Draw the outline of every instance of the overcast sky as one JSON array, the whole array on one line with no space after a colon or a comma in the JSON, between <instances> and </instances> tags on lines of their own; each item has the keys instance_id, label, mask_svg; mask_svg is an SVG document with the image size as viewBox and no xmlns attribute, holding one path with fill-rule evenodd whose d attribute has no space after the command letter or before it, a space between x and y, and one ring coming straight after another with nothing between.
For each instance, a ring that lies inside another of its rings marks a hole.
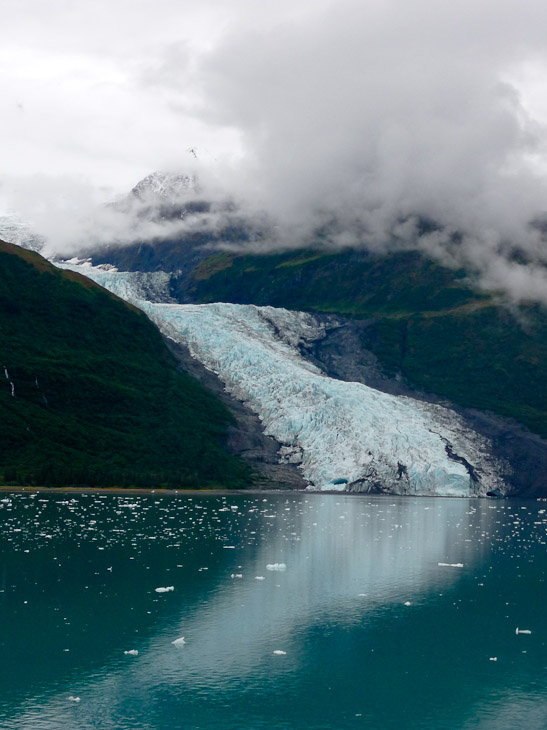
<instances>
[{"instance_id":1,"label":"overcast sky","mask_svg":"<svg viewBox=\"0 0 547 730\"><path fill-rule=\"evenodd\" d=\"M188 147L200 149L205 179L209 173L250 206L267 209L297 234L335 211L342 222L333 242L351 245L364 236L383 245L399 225L419 213L467 234L466 255L493 278L507 275L490 265L508 240L517 243L539 262L544 256L541 245L526 224L547 206L547 40L547 4L538 0L459 0L260 0L3 0L0 58L1 191L3 198L32 218L38 206L47 211L76 210L74 221L90 202L127 190L153 169L185 171L191 163ZM451 255L445 239L422 242L431 250Z\"/></svg>"}]
</instances>

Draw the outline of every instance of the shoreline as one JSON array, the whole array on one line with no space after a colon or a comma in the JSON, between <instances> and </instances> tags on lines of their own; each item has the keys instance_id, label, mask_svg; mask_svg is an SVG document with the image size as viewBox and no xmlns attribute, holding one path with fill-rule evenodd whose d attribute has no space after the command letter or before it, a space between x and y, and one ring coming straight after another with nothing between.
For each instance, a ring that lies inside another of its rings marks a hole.
<instances>
[{"instance_id":1,"label":"shoreline","mask_svg":"<svg viewBox=\"0 0 547 730\"><path fill-rule=\"evenodd\" d=\"M340 490L311 490L290 488L286 489L259 489L255 488L245 489L181 489L96 487L87 488L81 487L0 486L0 494L19 493L42 493L73 495L96 495L131 496L178 496L193 497L206 496L285 495L299 494L312 495L327 495L360 497L389 498L446 499L467 499L492 500L488 497L468 496L464 497L454 496L432 495L373 494L366 492L352 492ZM535 501L547 501L547 498L535 497L517 497L517 499ZM505 500L514 498L505 495Z\"/></svg>"},{"instance_id":2,"label":"shoreline","mask_svg":"<svg viewBox=\"0 0 547 730\"><path fill-rule=\"evenodd\" d=\"M0 486L0 493L42 493L75 494L150 495L178 495L189 496L212 495L224 496L229 495L262 494L278 494L298 492L304 492L304 490L266 489L175 489L149 488L92 487L88 488L80 487L54 487L22 486Z\"/></svg>"}]
</instances>

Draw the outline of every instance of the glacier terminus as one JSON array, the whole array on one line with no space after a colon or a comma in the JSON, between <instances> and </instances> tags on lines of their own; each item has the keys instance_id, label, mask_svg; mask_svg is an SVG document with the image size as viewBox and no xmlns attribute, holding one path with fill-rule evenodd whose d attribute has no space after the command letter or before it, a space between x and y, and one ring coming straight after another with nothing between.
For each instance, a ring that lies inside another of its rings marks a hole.
<instances>
[{"instance_id":1,"label":"glacier terminus","mask_svg":"<svg viewBox=\"0 0 547 730\"><path fill-rule=\"evenodd\" d=\"M302 355L301 345L324 336L324 326L311 315L278 308L224 303L202 304L176 304L169 300L167 274L121 272L71 261L60 265L79 271L110 291L142 309L166 337L187 347L192 356L217 375L230 395L241 401L259 417L265 432L279 442L279 461L297 464L310 489L364 492L371 491L413 495L460 496L483 496L491 490L507 491L503 476L509 467L493 454L488 438L470 429L453 409L407 396L392 395L360 383L343 381L328 376Z\"/></svg>"}]
</instances>

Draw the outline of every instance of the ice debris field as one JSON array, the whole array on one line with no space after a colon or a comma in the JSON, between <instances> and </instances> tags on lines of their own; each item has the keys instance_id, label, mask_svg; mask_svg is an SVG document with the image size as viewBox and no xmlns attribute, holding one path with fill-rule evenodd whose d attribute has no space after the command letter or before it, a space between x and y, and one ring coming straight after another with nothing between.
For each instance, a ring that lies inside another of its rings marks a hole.
<instances>
[{"instance_id":1,"label":"ice debris field","mask_svg":"<svg viewBox=\"0 0 547 730\"><path fill-rule=\"evenodd\" d=\"M2 553L9 556L0 595L9 631L5 639L9 660L4 699L10 692L18 701L4 706L3 725L7 730L90 729L100 727L141 727L141 707L161 706L168 693L176 697L185 713L195 703L209 707L227 687L242 687L232 706L238 708L249 698L254 708L288 695L300 675L306 685L330 687L333 666L346 668L334 696L355 687L332 727L348 727L346 707L358 709L364 704L362 676L347 659L352 651L378 686L391 680L394 663L385 659L395 633L409 641L400 676L411 680L416 657L444 654L455 677L447 690L468 680L471 689L486 674L485 693L510 694L512 686L528 698L518 681L542 688L540 671L544 667L543 576L547 523L545 502L395 499L368 496L280 493L273 495L204 493L198 497L174 492L160 494L97 494L15 493L0 499ZM21 666L27 683L18 682L17 661L29 644L29 625L40 639L32 648L32 661ZM270 727L266 721L237 720L232 727ZM172 728L176 709L156 728ZM419 674L409 693L427 684ZM259 702L249 688L266 688ZM174 585L174 590L158 595L155 588ZM436 687L446 685L446 675L440 675ZM469 651L472 664L460 661Z\"/></svg>"},{"instance_id":2,"label":"ice debris field","mask_svg":"<svg viewBox=\"0 0 547 730\"><path fill-rule=\"evenodd\" d=\"M301 355L300 345L324 337L324 329L311 315L270 307L221 303L198 305L183 305L170 303L167 289L168 275L161 272L150 274L122 272L68 262L64 266L81 272L112 292L141 308L167 338L186 346L193 357L218 376L230 394L247 405L262 421L265 433L278 440L280 461L297 464L311 489L365 491L373 489L402 494L456 496L483 495L492 488L504 491L501 464L491 456L491 445L487 439L466 427L460 417L450 409L404 396L387 394L363 384L338 380L327 376Z\"/></svg>"}]
</instances>

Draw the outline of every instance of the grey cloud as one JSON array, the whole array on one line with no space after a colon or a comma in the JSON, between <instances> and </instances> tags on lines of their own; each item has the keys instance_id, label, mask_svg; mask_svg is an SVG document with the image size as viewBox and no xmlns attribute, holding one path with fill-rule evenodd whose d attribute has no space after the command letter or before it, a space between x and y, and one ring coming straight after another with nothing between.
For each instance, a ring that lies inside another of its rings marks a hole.
<instances>
[{"instance_id":1,"label":"grey cloud","mask_svg":"<svg viewBox=\"0 0 547 730\"><path fill-rule=\"evenodd\" d=\"M186 185L184 179L166 195L153 193L153 189L145 187L136 194L128 194L115 203L105 201L94 186L82 179L67 176L57 177L36 175L3 180L9 191L8 201L10 210L17 211L19 219L28 226L29 231L21 230L22 239L32 234L43 236L45 241L41 248L43 255L65 257L102 247L109 244L126 245L136 242L162 240L193 235L200 232L214 233L226 226L226 209L213 199L206 211L198 213L192 211L182 214L185 204L195 201L197 193L192 185ZM170 206L174 207L176 215L166 215ZM10 231L6 230L3 236L10 241ZM194 178L185 178L190 183Z\"/></svg>"},{"instance_id":2,"label":"grey cloud","mask_svg":"<svg viewBox=\"0 0 547 730\"><path fill-rule=\"evenodd\" d=\"M416 245L448 264L472 266L484 274L483 283L503 288L506 275L508 292L516 296L527 289L511 283L529 273L535 297L542 291L541 266L545 258L543 241L529 223L546 208L545 163L545 128L528 115L510 75L526 60L545 60L541 19L547 20L547 8L535 1L524 6L508 0L487 8L484 3L379 2L359 3L346 0L294 21L259 30L234 33L208 55L197 68L194 81L202 94L202 114L217 124L240 129L247 159L228 181L249 207L270 211L281 230L274 244L300 245L322 223L331 220L331 244L373 246ZM438 222L445 236L417 238L411 222L417 215ZM519 247L531 256L528 265L519 269L508 265L507 252ZM454 247L453 233L458 232L464 241Z\"/></svg>"},{"instance_id":3,"label":"grey cloud","mask_svg":"<svg viewBox=\"0 0 547 730\"><path fill-rule=\"evenodd\" d=\"M533 117L518 81L524 68L546 69L547 6L540 0L448 3L437 0L243 0L191 2L187 0L50 1L47 14L38 0L6 0L6 37L48 58L61 49L53 67L77 64L65 87L54 80L10 79L4 99L21 99L33 124L26 132L11 111L5 114L14 143L3 158L29 175L38 163L54 177L50 187L45 173L40 178L48 203L39 211L42 192L32 188L32 175L20 200L60 246L74 250L84 241L134 241L146 236L165 237L193 226L222 226L222 212L177 222L146 222L140 215L125 215L100 205L97 191L58 173L79 170L95 179L136 180L155 169L186 170L186 147L204 142L213 151L199 176L212 199L236 198L243 214L268 220L269 237L253 244L254 250L303 245L321 228L329 246L366 246L375 250L414 246L447 265L469 267L481 286L502 290L516 300L527 296L547 300L544 267L547 256L541 230L530 222L543 218L547 197L546 130L542 120ZM436 229L423 232L422 220L435 221Z\"/></svg>"}]
</instances>

